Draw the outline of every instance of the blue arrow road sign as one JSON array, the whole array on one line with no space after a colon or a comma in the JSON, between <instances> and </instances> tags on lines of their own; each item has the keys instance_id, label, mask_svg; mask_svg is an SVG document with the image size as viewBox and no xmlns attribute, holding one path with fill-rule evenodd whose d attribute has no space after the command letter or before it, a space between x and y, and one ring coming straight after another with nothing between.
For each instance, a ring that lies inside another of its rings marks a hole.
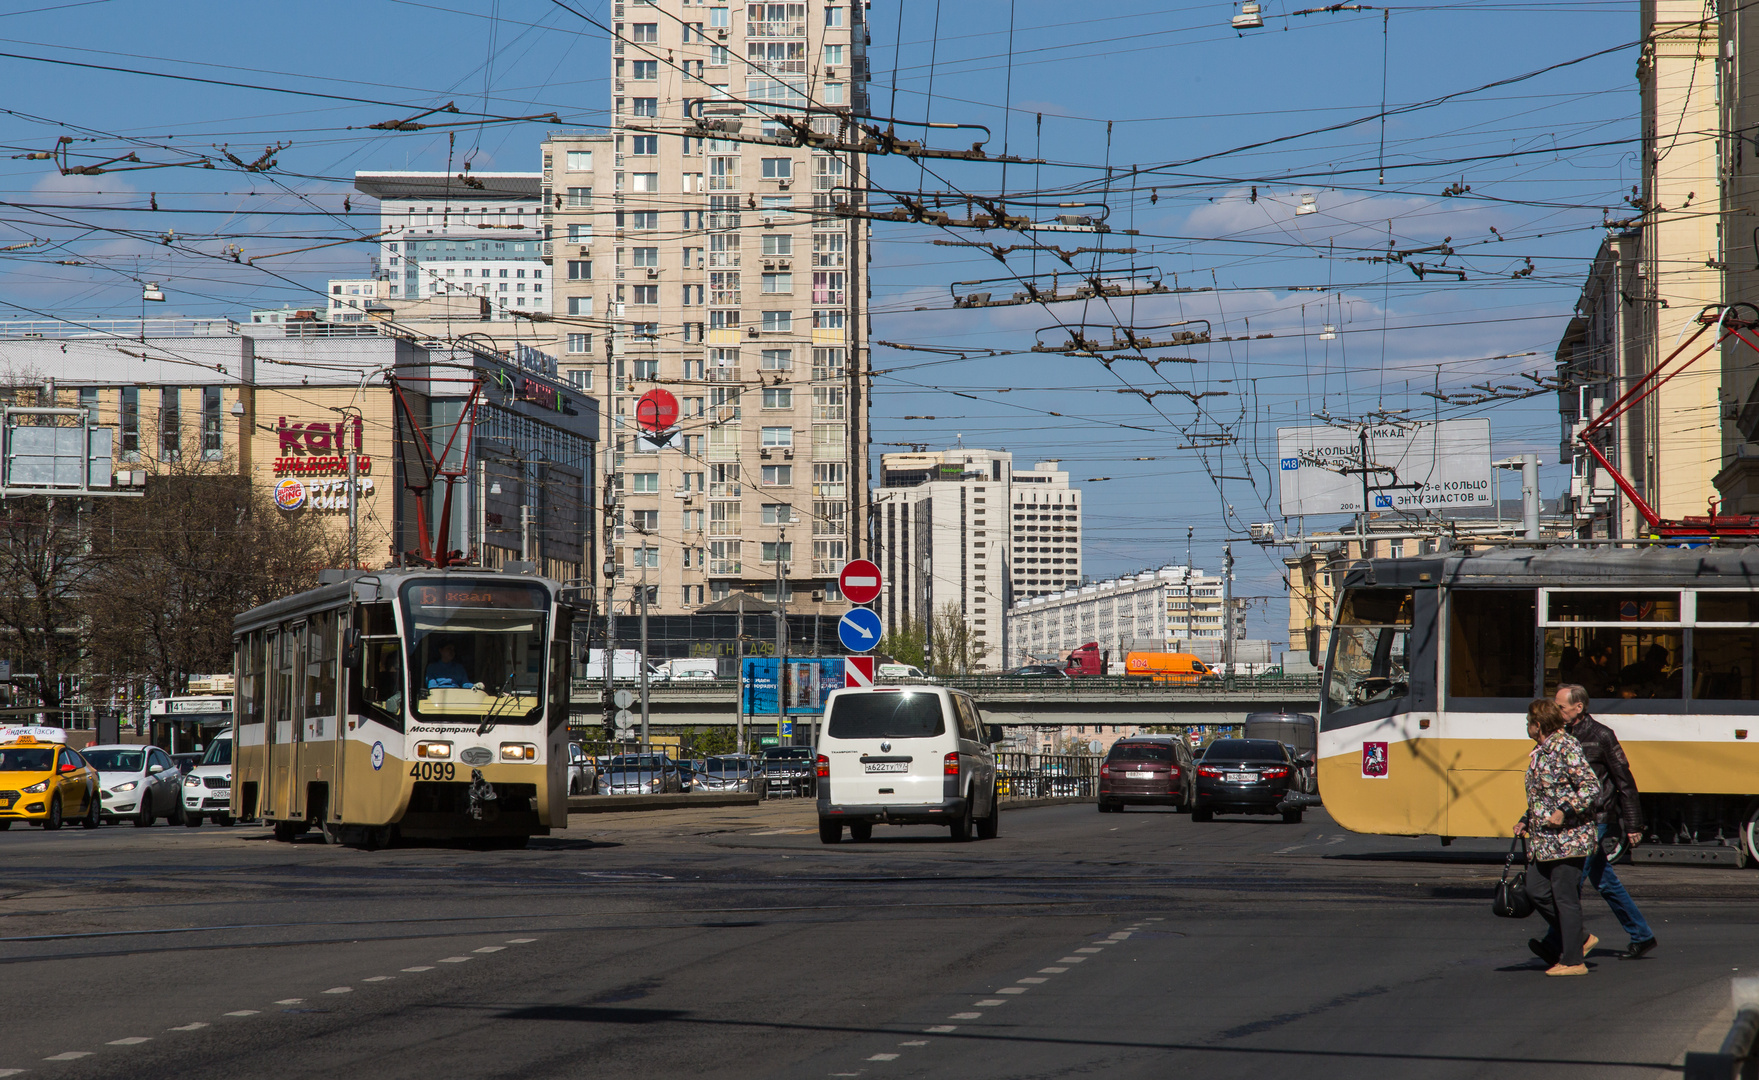
<instances>
[{"instance_id":1,"label":"blue arrow road sign","mask_svg":"<svg viewBox=\"0 0 1759 1080\"><path fill-rule=\"evenodd\" d=\"M839 640L849 652L865 652L874 649L882 635L882 625L879 615L870 609L857 607L844 614L838 625Z\"/></svg>"}]
</instances>

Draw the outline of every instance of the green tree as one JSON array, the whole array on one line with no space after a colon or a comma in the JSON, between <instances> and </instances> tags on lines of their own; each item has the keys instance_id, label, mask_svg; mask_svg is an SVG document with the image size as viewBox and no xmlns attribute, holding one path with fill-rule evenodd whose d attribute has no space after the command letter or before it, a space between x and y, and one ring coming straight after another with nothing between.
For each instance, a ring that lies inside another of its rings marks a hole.
<instances>
[{"instance_id":1,"label":"green tree","mask_svg":"<svg viewBox=\"0 0 1759 1080\"><path fill-rule=\"evenodd\" d=\"M915 623L906 615L899 624L881 638L875 648L875 652L891 658L895 662L923 668L927 642L925 627Z\"/></svg>"},{"instance_id":2,"label":"green tree","mask_svg":"<svg viewBox=\"0 0 1759 1080\"><path fill-rule=\"evenodd\" d=\"M956 602L948 601L935 616L932 664L932 673L939 676L954 675L967 675L981 668L989 646L977 638L970 624Z\"/></svg>"}]
</instances>

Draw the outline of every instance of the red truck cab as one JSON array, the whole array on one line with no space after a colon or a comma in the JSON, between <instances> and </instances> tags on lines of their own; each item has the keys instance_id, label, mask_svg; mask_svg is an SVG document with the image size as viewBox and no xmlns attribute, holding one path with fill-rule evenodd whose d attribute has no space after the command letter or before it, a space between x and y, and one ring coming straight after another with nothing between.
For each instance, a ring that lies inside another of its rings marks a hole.
<instances>
[{"instance_id":1,"label":"red truck cab","mask_svg":"<svg viewBox=\"0 0 1759 1080\"><path fill-rule=\"evenodd\" d=\"M1065 673L1071 677L1102 676L1106 674L1108 654L1100 650L1096 642L1090 642L1071 651L1065 666Z\"/></svg>"}]
</instances>

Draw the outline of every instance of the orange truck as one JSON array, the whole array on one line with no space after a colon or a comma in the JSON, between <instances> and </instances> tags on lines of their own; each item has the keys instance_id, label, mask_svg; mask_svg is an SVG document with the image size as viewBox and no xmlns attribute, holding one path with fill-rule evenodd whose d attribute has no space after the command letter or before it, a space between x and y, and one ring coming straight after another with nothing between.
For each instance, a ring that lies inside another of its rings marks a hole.
<instances>
[{"instance_id":1,"label":"orange truck","mask_svg":"<svg viewBox=\"0 0 1759 1080\"><path fill-rule=\"evenodd\" d=\"M1218 678L1218 674L1195 655L1187 653L1129 652L1125 660L1125 674L1130 677L1149 678L1157 682L1184 684L1193 684Z\"/></svg>"}]
</instances>

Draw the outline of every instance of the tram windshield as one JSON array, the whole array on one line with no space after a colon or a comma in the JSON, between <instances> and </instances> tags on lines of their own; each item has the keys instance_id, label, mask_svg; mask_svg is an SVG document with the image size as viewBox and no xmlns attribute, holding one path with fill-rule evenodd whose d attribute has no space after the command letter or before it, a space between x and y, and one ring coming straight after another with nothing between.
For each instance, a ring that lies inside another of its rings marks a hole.
<instances>
[{"instance_id":1,"label":"tram windshield","mask_svg":"<svg viewBox=\"0 0 1759 1080\"><path fill-rule=\"evenodd\" d=\"M534 723L541 717L544 703L545 647L548 617L548 594L541 586L497 581L410 582L402 590L410 658L408 674L414 714L427 722Z\"/></svg>"},{"instance_id":2,"label":"tram windshield","mask_svg":"<svg viewBox=\"0 0 1759 1080\"><path fill-rule=\"evenodd\" d=\"M1409 645L1412 620L1412 591L1395 589L1356 589L1345 592L1333 634L1332 655L1326 689L1329 707L1343 709L1404 696L1409 691Z\"/></svg>"}]
</instances>

